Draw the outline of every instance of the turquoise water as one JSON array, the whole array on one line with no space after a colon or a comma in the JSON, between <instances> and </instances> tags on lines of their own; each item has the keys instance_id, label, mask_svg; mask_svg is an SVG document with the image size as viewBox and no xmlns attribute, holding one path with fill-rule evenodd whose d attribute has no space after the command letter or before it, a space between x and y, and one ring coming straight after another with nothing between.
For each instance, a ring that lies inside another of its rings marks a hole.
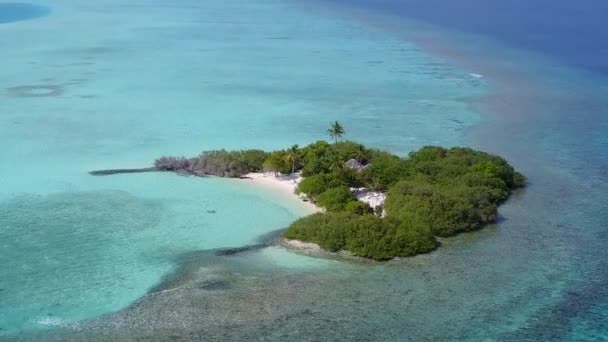
<instances>
[{"instance_id":1,"label":"turquoise water","mask_svg":"<svg viewBox=\"0 0 608 342\"><path fill-rule=\"evenodd\" d=\"M14 48L3 54L0 109L0 152L6 162L0 164L0 289L0 332L9 339L68 340L364 340L401 341L405 340L606 341L608 267L606 202L608 153L608 82L603 76L566 66L548 56L508 46L486 36L468 34L384 14L306 2L178 1L171 4L155 1L83 3L65 0L52 3L50 16L0 26L0 41ZM85 173L91 169L146 166L159 154L193 154L206 148L283 147L322 138L328 122L337 119L344 123L349 137L402 154L423 144L466 144L504 155L530 178L530 186L501 207L499 224L450 239L436 253L384 264L313 258L274 247L228 256L215 255L215 248L243 246L270 238L273 232L305 212L298 202L230 180L185 178L166 174L142 174L94 178Z\"/></svg>"},{"instance_id":2,"label":"turquoise water","mask_svg":"<svg viewBox=\"0 0 608 342\"><path fill-rule=\"evenodd\" d=\"M81 320L119 311L132 304L175 274L190 274L182 269L184 257L194 252L255 243L261 235L280 229L306 212L301 204L281 196L227 180L186 178L168 174L145 174L93 178L86 173L94 169L147 166L161 154L191 155L208 148L281 148L296 143L304 144L322 138L330 120L344 121L349 138L402 153L425 144L457 145L465 129L480 120L468 101L483 92L484 81L470 75L474 71L456 68L413 45L351 21L316 15L288 2L180 1L173 4L157 1L100 1L93 3L65 0L45 4L53 10L47 17L0 26L0 41L11 49L3 51L0 111L0 153L6 161L0 168L0 262L3 268L0 280L0 334L15 336L55 327L82 326ZM213 258L203 252L202 263L216 262L206 276L236 272L234 289L270 272L273 277L292 276L348 267L271 248L243 258Z\"/></svg>"}]
</instances>

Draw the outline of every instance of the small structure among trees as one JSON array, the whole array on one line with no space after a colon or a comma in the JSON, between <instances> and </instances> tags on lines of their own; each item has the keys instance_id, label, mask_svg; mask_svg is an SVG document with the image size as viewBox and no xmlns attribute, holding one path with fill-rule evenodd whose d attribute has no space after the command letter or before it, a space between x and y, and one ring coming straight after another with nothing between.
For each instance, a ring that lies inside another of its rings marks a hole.
<instances>
[{"instance_id":1,"label":"small structure among trees","mask_svg":"<svg viewBox=\"0 0 608 342\"><path fill-rule=\"evenodd\" d=\"M364 169L366 167L362 163L357 160L353 158L350 159L344 163L344 167L350 169L357 171L360 171Z\"/></svg>"}]
</instances>

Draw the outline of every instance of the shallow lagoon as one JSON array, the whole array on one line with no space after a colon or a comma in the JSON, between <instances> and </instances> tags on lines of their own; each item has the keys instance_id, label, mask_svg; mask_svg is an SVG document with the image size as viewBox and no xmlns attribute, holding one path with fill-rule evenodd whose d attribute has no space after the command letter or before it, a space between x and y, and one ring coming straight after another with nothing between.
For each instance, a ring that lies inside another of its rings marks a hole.
<instances>
[{"instance_id":1,"label":"shallow lagoon","mask_svg":"<svg viewBox=\"0 0 608 342\"><path fill-rule=\"evenodd\" d=\"M206 148L279 148L323 138L327 123L338 118L346 124L350 137L401 153L425 144L457 145L461 131L479 118L464 100L482 91L482 81L425 54L414 46L353 23L315 15L278 0L253 5L236 2L199 3L186 1L171 5L148 1L127 4L109 1L93 4L63 0L52 5L53 13L42 21L24 21L18 25L0 26L0 38L14 47L3 57L7 67L0 85L5 91L0 106L0 134L3 138L2 155L19 167L4 164L0 170L1 190L2 262L8 270L0 281L5 298L0 309L5 335L64 325L121 309L141 297L177 268L179 256L194 251L253 244L260 235L282 228L306 210L298 204L262 191L223 180L186 178L165 174L148 174L93 178L86 173L93 169L146 166L162 154L193 154ZM261 253L257 262L276 266L269 269L300 269L326 262L272 249Z\"/></svg>"},{"instance_id":2,"label":"shallow lagoon","mask_svg":"<svg viewBox=\"0 0 608 342\"><path fill-rule=\"evenodd\" d=\"M607 222L602 211L606 161L604 81L533 55L491 43L480 45L480 37L451 36L437 28L383 27L354 15L272 1L253 4L230 2L200 4L186 1L171 5L146 0L126 6L114 1L88 5L64 0L53 7L53 16L0 28L0 37L18 47L7 56L8 72L0 88L41 85L62 87L61 96L21 97L8 92L0 103L0 136L14 143L2 145L2 155L19 162L20 168L0 168L2 242L11 270L2 280L2 298L30 300L17 311L14 304L0 307L0 314L12 319L2 332L9 334L57 325L79 326L81 332L61 332L43 338L102 340L141 336L151 339L293 339L464 340L496 339L511 340L601 339L605 331L605 250L601 248ZM299 256L274 247L225 258L214 255L208 249L249 244L303 213L296 203L222 180L203 180L156 174L92 178L85 172L97 168L143 166L159 154L191 154L205 148L257 146L270 149L321 138L328 121L340 119L354 138L401 154L424 144L469 144L505 155L529 176L532 185L501 208L502 222L485 230L451 239L435 253L384 265L342 263ZM76 321L130 305L126 310L86 322ZM440 37L471 43L455 47ZM13 33L18 32L38 44L26 44ZM71 32L61 40L52 39L58 32ZM501 63L500 54L509 54L511 63ZM71 28L75 22L81 25L77 34ZM482 80L469 73L484 73ZM31 228L26 236L18 229Z\"/></svg>"}]
</instances>

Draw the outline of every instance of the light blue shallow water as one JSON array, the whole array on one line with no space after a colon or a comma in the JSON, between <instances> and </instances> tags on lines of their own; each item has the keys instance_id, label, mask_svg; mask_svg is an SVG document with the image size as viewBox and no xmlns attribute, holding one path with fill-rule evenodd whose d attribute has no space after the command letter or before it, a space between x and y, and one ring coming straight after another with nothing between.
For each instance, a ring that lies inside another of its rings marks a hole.
<instances>
[{"instance_id":1,"label":"light blue shallow water","mask_svg":"<svg viewBox=\"0 0 608 342\"><path fill-rule=\"evenodd\" d=\"M220 340L412 340L601 341L607 339L606 217L608 84L603 76L569 68L547 56L507 46L486 36L461 34L435 26L346 7L326 7L308 2L180 1L171 4L155 1L82 3L66 0L52 3L52 16L0 25L0 42L15 47L3 54L0 109L0 154L12 163L0 163L0 299L0 333L13 337L59 324L69 329L33 337L42 340ZM148 174L95 178L85 174L90 169L146 165L160 154L192 154L206 148L281 147L322 138L326 124L335 118L343 121L350 137L402 154L423 144L467 144L504 155L530 178L530 186L501 207L501 223L482 231L450 239L435 253L388 264L348 263L302 256L274 247L228 257L214 256L210 249L250 244L305 212L297 202L231 181ZM483 73L481 80L468 74Z\"/></svg>"},{"instance_id":2,"label":"light blue shallow water","mask_svg":"<svg viewBox=\"0 0 608 342\"><path fill-rule=\"evenodd\" d=\"M465 129L479 120L468 101L483 93L484 81L470 75L474 70L458 69L408 43L350 21L320 16L283 1L244 2L240 1L180 1L170 4L159 1L115 1L87 2L65 0L48 3L53 13L40 19L0 25L0 42L11 49L3 49L0 112L0 154L8 163L0 164L0 263L3 268L0 283L0 334L22 334L50 327L70 325L79 320L117 311L136 301L177 268L179 257L194 251L253 244L259 236L285 226L306 210L298 203L251 187L224 180L187 178L166 174L142 174L95 178L86 173L93 169L148 166L154 158L164 154L193 155L204 149L256 147L270 149L322 139L328 122L338 119L345 124L349 138L401 153L426 144L458 145ZM238 269L250 269L255 264L269 265L265 272L335 268L335 263L298 256L277 248L265 250Z\"/></svg>"}]
</instances>

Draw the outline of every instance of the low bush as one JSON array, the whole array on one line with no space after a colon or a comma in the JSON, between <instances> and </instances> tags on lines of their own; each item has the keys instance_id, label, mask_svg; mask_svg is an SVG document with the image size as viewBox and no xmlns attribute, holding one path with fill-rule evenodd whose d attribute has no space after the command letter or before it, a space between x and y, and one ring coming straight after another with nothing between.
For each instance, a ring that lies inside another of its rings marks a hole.
<instances>
[{"instance_id":1,"label":"low bush","mask_svg":"<svg viewBox=\"0 0 608 342\"><path fill-rule=\"evenodd\" d=\"M284 238L316 243L324 249L335 252L345 250L357 256L379 260L387 260L397 257L404 257L432 251L438 246L437 241L429 231L415 227L407 227L396 221L381 219L374 215L360 215L343 212L335 213L317 214L306 217L294 222L286 232Z\"/></svg>"},{"instance_id":2,"label":"low bush","mask_svg":"<svg viewBox=\"0 0 608 342\"><path fill-rule=\"evenodd\" d=\"M161 157L155 161L155 167L162 171L172 171L189 173L199 175L211 175L223 177L239 177L247 173L254 172L259 172L263 170L263 164L270 154L260 150L249 150L235 151L213 150L202 152L198 157L189 159L172 157Z\"/></svg>"},{"instance_id":3,"label":"low bush","mask_svg":"<svg viewBox=\"0 0 608 342\"><path fill-rule=\"evenodd\" d=\"M187 170L190 168L191 162L190 160L183 157L178 157L164 156L155 160L154 165L158 170L163 171L170 171Z\"/></svg>"},{"instance_id":4,"label":"low bush","mask_svg":"<svg viewBox=\"0 0 608 342\"><path fill-rule=\"evenodd\" d=\"M316 204L321 207L326 209L329 212L333 212L344 211L349 203L353 202L357 202L357 200L352 193L350 189L346 186L340 186L326 190L316 198Z\"/></svg>"},{"instance_id":5,"label":"low bush","mask_svg":"<svg viewBox=\"0 0 608 342\"><path fill-rule=\"evenodd\" d=\"M334 174L319 174L304 178L298 185L296 189L296 194L303 194L307 195L311 199L316 199L320 195L329 189L347 185L338 175Z\"/></svg>"},{"instance_id":6,"label":"low bush","mask_svg":"<svg viewBox=\"0 0 608 342\"><path fill-rule=\"evenodd\" d=\"M343 211L359 215L370 214L374 214L374 210L370 207L370 205L364 202L357 200L349 202L346 205Z\"/></svg>"}]
</instances>

